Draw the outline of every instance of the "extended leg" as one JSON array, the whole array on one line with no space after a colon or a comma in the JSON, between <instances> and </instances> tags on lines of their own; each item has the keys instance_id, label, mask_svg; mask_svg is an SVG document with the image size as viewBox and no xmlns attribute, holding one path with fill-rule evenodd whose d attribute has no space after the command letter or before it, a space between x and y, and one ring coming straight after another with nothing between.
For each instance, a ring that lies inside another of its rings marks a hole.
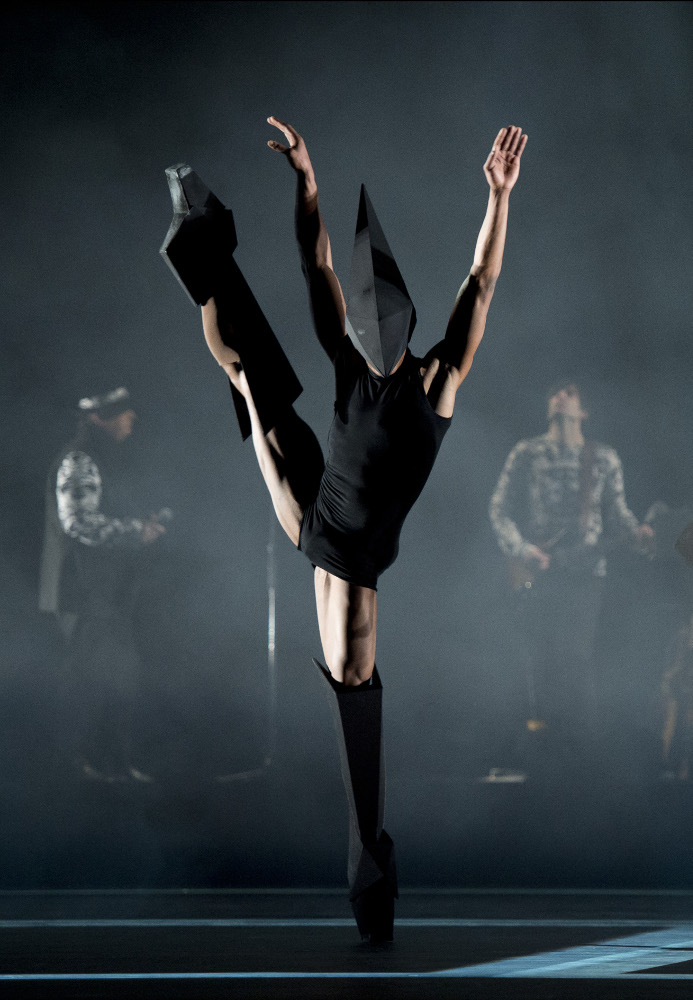
<instances>
[{"instance_id":1,"label":"extended leg","mask_svg":"<svg viewBox=\"0 0 693 1000\"><path fill-rule=\"evenodd\" d=\"M215 299L211 298L202 308L202 317L205 339L212 355L228 376L233 387L243 400L248 412L253 442L259 466L268 489L279 521L293 543L298 544L301 521L304 509L315 498L323 468L323 460L320 446L312 430L296 413L292 406L284 406L276 415L274 426L267 431L263 428L241 356L229 343L234 342L234 330L228 319L220 315Z\"/></svg>"},{"instance_id":2,"label":"extended leg","mask_svg":"<svg viewBox=\"0 0 693 1000\"><path fill-rule=\"evenodd\" d=\"M166 170L174 208L174 217L160 252L193 302L203 305L213 300L220 343L241 356L256 410L266 434L274 427L282 411L291 406L301 392L301 385L233 257L233 252L237 244L233 217L188 165L179 165ZM242 435L246 439L251 433L251 423L244 399L232 382L232 393ZM233 322L233 344L228 339L231 318Z\"/></svg>"}]
</instances>

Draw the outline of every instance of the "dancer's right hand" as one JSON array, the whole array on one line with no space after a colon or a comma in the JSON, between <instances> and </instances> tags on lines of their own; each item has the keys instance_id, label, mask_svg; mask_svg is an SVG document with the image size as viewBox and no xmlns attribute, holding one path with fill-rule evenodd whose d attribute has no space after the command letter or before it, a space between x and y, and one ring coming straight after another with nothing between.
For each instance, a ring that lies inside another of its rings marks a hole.
<instances>
[{"instance_id":1,"label":"dancer's right hand","mask_svg":"<svg viewBox=\"0 0 693 1000\"><path fill-rule=\"evenodd\" d=\"M521 155L526 145L528 137L519 126L510 126L499 131L490 153L483 168L487 180L492 190L509 192L515 184L519 176Z\"/></svg>"},{"instance_id":2,"label":"dancer's right hand","mask_svg":"<svg viewBox=\"0 0 693 1000\"><path fill-rule=\"evenodd\" d=\"M307 175L312 174L312 167L305 143L303 139L292 126L279 120L275 116L271 116L266 120L281 131L290 145L286 146L274 140L269 140L267 144L272 149L285 155L294 170Z\"/></svg>"},{"instance_id":3,"label":"dancer's right hand","mask_svg":"<svg viewBox=\"0 0 693 1000\"><path fill-rule=\"evenodd\" d=\"M548 569L551 561L550 555L537 546L531 544L525 547L523 554L523 558L528 562L535 562L540 570L544 571Z\"/></svg>"},{"instance_id":4,"label":"dancer's right hand","mask_svg":"<svg viewBox=\"0 0 693 1000\"><path fill-rule=\"evenodd\" d=\"M160 538L160 536L166 533L166 528L159 522L152 518L144 522L141 533L141 539L144 544L150 544Z\"/></svg>"}]
</instances>

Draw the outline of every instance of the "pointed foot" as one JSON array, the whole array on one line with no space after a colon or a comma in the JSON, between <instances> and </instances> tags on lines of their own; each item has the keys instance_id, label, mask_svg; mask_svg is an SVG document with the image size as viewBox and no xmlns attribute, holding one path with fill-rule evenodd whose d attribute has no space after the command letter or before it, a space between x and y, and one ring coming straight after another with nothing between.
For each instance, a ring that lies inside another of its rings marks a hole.
<instances>
[{"instance_id":1,"label":"pointed foot","mask_svg":"<svg viewBox=\"0 0 693 1000\"><path fill-rule=\"evenodd\" d=\"M224 277L230 258L237 245L237 240L232 212L227 209L188 165L178 164L165 170L172 202L174 215L160 252L191 300L198 305L204 304L224 286Z\"/></svg>"},{"instance_id":2,"label":"pointed foot","mask_svg":"<svg viewBox=\"0 0 693 1000\"><path fill-rule=\"evenodd\" d=\"M363 848L356 873L351 895L352 908L362 938L373 944L378 944L393 941L394 902L398 894L394 845L388 834L383 830L376 843Z\"/></svg>"},{"instance_id":3,"label":"pointed foot","mask_svg":"<svg viewBox=\"0 0 693 1000\"><path fill-rule=\"evenodd\" d=\"M358 928L363 940L375 945L393 941L394 913L394 904L395 896L392 886L387 879L383 877L363 891L356 899L352 900L352 907Z\"/></svg>"}]
</instances>

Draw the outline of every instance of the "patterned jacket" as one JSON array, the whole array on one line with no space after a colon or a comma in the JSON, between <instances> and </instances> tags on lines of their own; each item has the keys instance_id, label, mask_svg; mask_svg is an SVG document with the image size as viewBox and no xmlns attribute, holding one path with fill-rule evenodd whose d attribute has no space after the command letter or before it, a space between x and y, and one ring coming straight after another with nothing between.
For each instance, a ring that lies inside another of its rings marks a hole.
<instances>
[{"instance_id":1,"label":"patterned jacket","mask_svg":"<svg viewBox=\"0 0 693 1000\"><path fill-rule=\"evenodd\" d=\"M39 609L55 613L80 610L84 603L84 595L96 579L100 578L99 590L106 592L117 587L115 558L119 552L124 556L142 546L143 521L135 517L113 516L104 509L104 486L98 458L87 435L83 433L80 440L63 451L53 464L49 473L46 487L44 536L39 575Z\"/></svg>"},{"instance_id":2,"label":"patterned jacket","mask_svg":"<svg viewBox=\"0 0 693 1000\"><path fill-rule=\"evenodd\" d=\"M137 518L119 518L108 516L100 510L103 486L100 472L95 460L83 451L73 450L67 453L58 467L55 490L58 518L65 534L89 546L140 544L143 521Z\"/></svg>"},{"instance_id":3,"label":"patterned jacket","mask_svg":"<svg viewBox=\"0 0 693 1000\"><path fill-rule=\"evenodd\" d=\"M591 469L582 471L583 446L569 447L556 443L546 433L537 437L518 442L509 454L490 502L489 516L500 547L507 556L522 557L529 545L548 546L552 553L581 551L596 575L604 575L607 561L598 547L604 536L637 540L638 521L626 504L621 461L613 448L597 442L590 444Z\"/></svg>"}]
</instances>

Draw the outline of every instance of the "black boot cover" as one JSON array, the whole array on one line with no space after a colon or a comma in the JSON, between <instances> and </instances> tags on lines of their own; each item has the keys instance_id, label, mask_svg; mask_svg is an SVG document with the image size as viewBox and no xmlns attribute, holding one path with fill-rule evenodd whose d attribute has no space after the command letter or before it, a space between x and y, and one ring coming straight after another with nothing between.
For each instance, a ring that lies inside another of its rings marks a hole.
<instances>
[{"instance_id":1,"label":"black boot cover","mask_svg":"<svg viewBox=\"0 0 693 1000\"><path fill-rule=\"evenodd\" d=\"M220 329L224 330L226 317L233 328L233 342L228 345L239 353L265 434L278 422L279 414L294 402L302 392L301 385L233 257L237 244L233 215L206 186L189 166L180 164L167 169L166 173L173 204L174 216L160 252L192 302L200 306L213 296L220 315ZM231 390L242 436L245 440L252 432L245 399L231 384Z\"/></svg>"},{"instance_id":2,"label":"black boot cover","mask_svg":"<svg viewBox=\"0 0 693 1000\"><path fill-rule=\"evenodd\" d=\"M393 841L383 829L385 778L382 738L382 685L375 669L369 687L350 687L335 681L327 669L314 660L329 685L330 700L340 752L342 774L350 811L348 875L352 908L361 935L374 943L393 940L394 900L398 895Z\"/></svg>"}]
</instances>

